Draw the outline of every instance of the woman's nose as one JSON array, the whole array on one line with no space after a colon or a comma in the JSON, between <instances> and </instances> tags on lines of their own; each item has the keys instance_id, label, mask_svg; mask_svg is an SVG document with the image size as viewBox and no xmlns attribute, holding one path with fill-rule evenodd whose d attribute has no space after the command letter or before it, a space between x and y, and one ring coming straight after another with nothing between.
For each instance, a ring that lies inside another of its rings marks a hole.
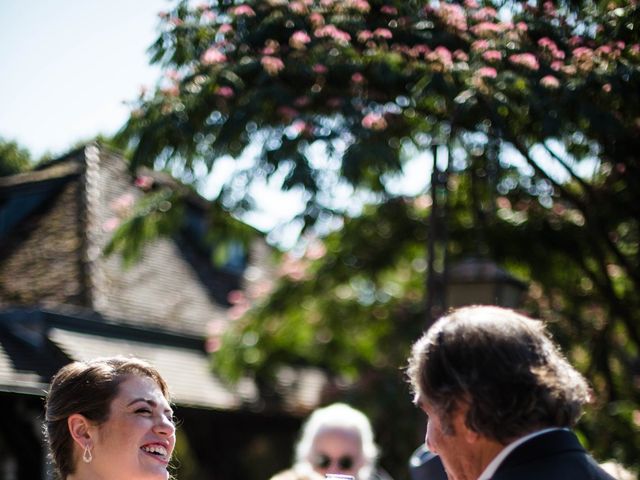
<instances>
[{"instance_id":1,"label":"woman's nose","mask_svg":"<svg viewBox=\"0 0 640 480\"><path fill-rule=\"evenodd\" d=\"M159 433L165 435L169 436L175 434L175 425L172 419L163 414L159 418L157 422L155 423L154 430Z\"/></svg>"}]
</instances>

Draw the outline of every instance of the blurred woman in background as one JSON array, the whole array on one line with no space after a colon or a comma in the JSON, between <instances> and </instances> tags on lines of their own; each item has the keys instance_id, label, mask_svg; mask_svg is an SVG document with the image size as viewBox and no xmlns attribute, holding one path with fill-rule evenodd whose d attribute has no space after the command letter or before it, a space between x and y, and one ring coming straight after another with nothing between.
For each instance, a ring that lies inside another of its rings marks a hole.
<instances>
[{"instance_id":1,"label":"blurred woman in background","mask_svg":"<svg viewBox=\"0 0 640 480\"><path fill-rule=\"evenodd\" d=\"M387 473L376 466L379 451L374 441L374 437L371 425L367 417L361 412L343 403L336 403L314 411L303 426L301 436L295 450L295 458L293 467L288 472L294 471L297 478L306 475L310 476L307 472L314 472L321 475L330 474L352 475L357 480L391 480ZM287 474L283 471L279 475Z\"/></svg>"}]
</instances>

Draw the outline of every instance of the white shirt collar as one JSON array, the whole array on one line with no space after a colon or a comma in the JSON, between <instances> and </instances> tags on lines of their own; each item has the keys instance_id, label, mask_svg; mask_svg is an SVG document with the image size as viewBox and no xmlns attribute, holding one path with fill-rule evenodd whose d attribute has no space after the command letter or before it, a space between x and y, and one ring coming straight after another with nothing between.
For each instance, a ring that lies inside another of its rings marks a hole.
<instances>
[{"instance_id":1,"label":"white shirt collar","mask_svg":"<svg viewBox=\"0 0 640 480\"><path fill-rule=\"evenodd\" d=\"M508 455L516 448L520 445L529 440L540 435L553 431L560 430L568 430L565 428L558 428L554 427L537 431L522 437L512 442L500 451L487 466L477 480L490 480L496 472L499 467Z\"/></svg>"}]
</instances>

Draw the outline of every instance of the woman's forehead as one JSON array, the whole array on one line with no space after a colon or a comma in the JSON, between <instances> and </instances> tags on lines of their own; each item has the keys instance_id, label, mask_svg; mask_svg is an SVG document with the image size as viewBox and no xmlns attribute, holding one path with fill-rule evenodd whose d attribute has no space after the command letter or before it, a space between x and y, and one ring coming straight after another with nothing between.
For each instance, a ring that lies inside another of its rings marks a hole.
<instances>
[{"instance_id":1,"label":"woman's forehead","mask_svg":"<svg viewBox=\"0 0 640 480\"><path fill-rule=\"evenodd\" d=\"M156 381L151 377L134 374L132 374L125 377L119 386L117 398L118 398L124 401L133 400L138 398L152 401L159 404L168 404L168 403Z\"/></svg>"},{"instance_id":2,"label":"woman's forehead","mask_svg":"<svg viewBox=\"0 0 640 480\"><path fill-rule=\"evenodd\" d=\"M317 434L313 442L315 445L323 443L333 443L352 444L359 447L361 443L360 433L354 429L341 428L337 427L327 427L320 430Z\"/></svg>"}]
</instances>

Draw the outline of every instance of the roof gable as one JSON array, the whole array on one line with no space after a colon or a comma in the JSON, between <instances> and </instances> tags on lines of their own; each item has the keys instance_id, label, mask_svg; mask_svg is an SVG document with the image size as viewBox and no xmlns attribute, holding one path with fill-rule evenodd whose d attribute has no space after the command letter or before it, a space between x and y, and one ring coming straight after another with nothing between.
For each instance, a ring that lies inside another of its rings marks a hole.
<instances>
[{"instance_id":1,"label":"roof gable","mask_svg":"<svg viewBox=\"0 0 640 480\"><path fill-rule=\"evenodd\" d=\"M210 320L227 320L228 292L243 287L242 269L214 269L209 257L188 236L194 232L192 228L173 238L161 237L144 247L139 261L127 269L119 254L103 255L104 249L118 223L132 206L143 194L122 157L92 143L85 148L32 172L7 178L0 186L0 198L5 198L4 208L0 205L0 219L4 219L4 238L0 238L0 306L43 305L50 308L57 304L82 306L99 314L110 322L155 328L204 337ZM197 215L198 208L191 208L189 216Z\"/></svg>"}]
</instances>

